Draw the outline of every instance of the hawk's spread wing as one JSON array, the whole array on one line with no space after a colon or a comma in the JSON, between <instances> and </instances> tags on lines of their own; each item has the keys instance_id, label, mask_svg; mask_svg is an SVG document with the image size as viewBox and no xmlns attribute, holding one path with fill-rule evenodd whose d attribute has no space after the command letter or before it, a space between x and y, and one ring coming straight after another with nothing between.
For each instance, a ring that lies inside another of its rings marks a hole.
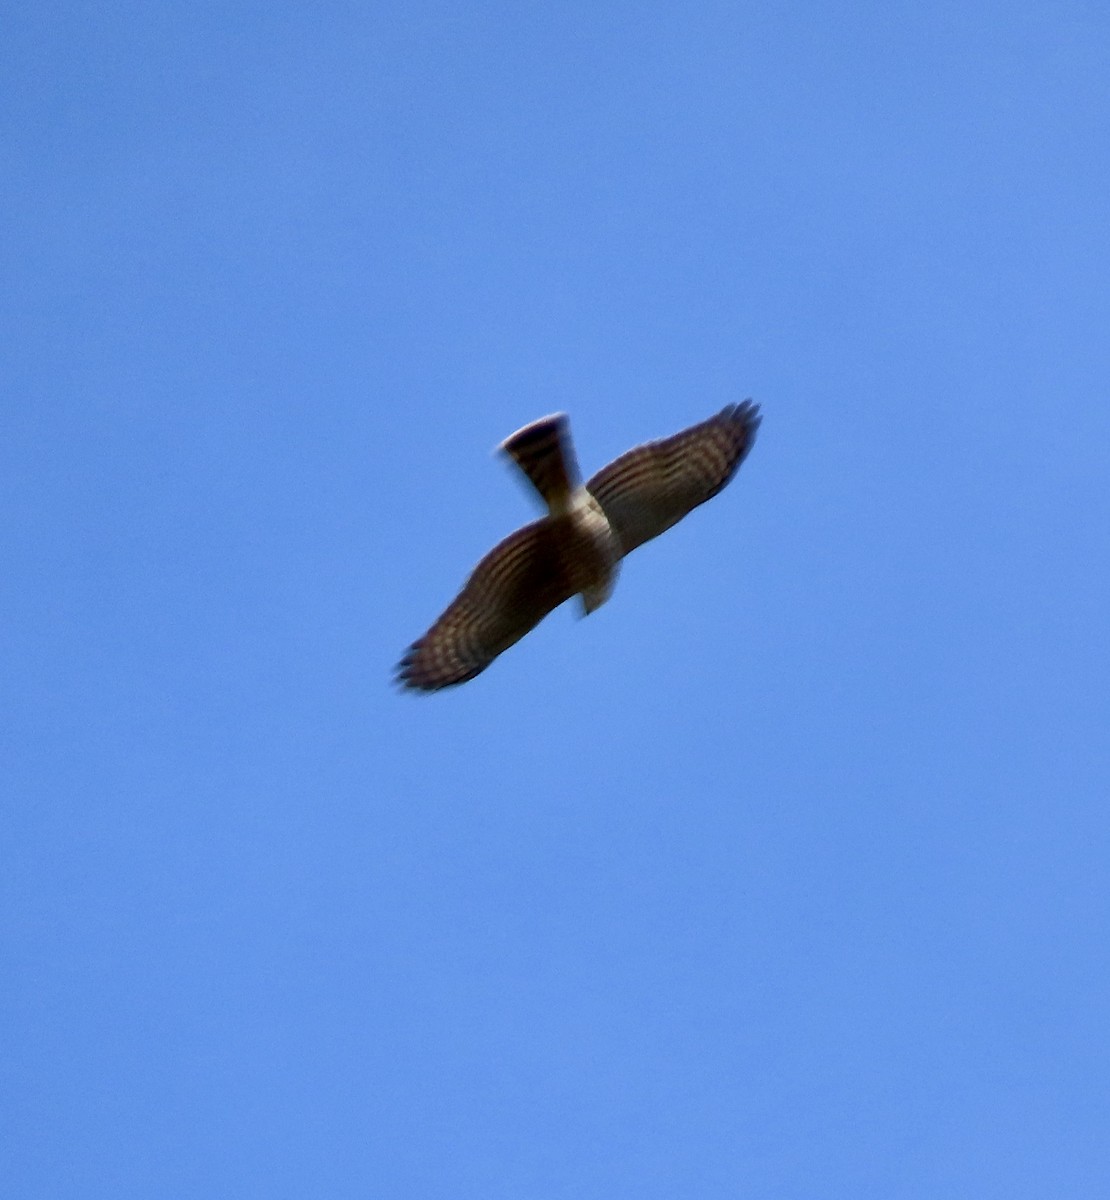
<instances>
[{"instance_id":1,"label":"hawk's spread wing","mask_svg":"<svg viewBox=\"0 0 1110 1200\"><path fill-rule=\"evenodd\" d=\"M456 598L425 635L412 645L399 664L397 678L404 687L429 691L470 680L539 623L543 617L574 594L561 561L556 533L551 522L544 518L511 534L481 560Z\"/></svg>"},{"instance_id":2,"label":"hawk's spread wing","mask_svg":"<svg viewBox=\"0 0 1110 1200\"><path fill-rule=\"evenodd\" d=\"M758 407L749 401L726 407L720 413L669 438L639 446L609 463L586 483L587 490L599 501L626 554L674 525L692 509L713 497L729 482L752 446L759 422Z\"/></svg>"}]
</instances>

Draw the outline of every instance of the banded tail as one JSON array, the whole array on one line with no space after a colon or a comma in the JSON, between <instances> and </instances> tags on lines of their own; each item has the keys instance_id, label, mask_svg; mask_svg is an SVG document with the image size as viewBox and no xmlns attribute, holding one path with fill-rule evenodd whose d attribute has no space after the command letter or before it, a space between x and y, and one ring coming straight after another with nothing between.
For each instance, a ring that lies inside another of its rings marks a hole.
<instances>
[{"instance_id":1,"label":"banded tail","mask_svg":"<svg viewBox=\"0 0 1110 1200\"><path fill-rule=\"evenodd\" d=\"M502 443L500 448L514 460L536 489L552 513L558 513L566 510L572 492L580 483L577 465L569 436L569 423L566 414L559 413L533 421L514 433Z\"/></svg>"}]
</instances>

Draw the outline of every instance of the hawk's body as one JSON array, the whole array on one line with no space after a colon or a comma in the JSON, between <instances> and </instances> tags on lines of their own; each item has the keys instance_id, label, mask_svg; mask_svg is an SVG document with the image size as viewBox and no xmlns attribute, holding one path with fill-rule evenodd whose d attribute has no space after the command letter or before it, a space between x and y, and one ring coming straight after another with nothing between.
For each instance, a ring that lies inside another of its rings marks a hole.
<instances>
[{"instance_id":1,"label":"hawk's body","mask_svg":"<svg viewBox=\"0 0 1110 1200\"><path fill-rule=\"evenodd\" d=\"M458 596L426 634L409 648L398 669L398 680L407 687L429 691L470 680L568 598L579 595L587 615L610 596L622 557L668 528L725 487L750 449L760 420L757 408L748 400L670 438L642 445L615 459L582 486L569 439L567 417L562 413L528 424L501 444L538 491L547 507L547 515L507 537L480 562Z\"/></svg>"},{"instance_id":2,"label":"hawk's body","mask_svg":"<svg viewBox=\"0 0 1110 1200\"><path fill-rule=\"evenodd\" d=\"M580 480L568 433L568 420L565 414L557 414L529 424L507 439L501 447L517 464L533 485L548 508L548 522L553 528L560 551L560 570L574 594L580 595L586 615L601 605L610 595L623 551L602 507Z\"/></svg>"}]
</instances>

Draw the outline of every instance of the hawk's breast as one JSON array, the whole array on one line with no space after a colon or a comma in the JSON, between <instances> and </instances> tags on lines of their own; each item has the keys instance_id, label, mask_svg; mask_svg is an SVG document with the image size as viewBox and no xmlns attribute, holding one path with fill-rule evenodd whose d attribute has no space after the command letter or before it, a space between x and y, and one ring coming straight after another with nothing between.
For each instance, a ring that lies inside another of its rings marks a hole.
<instances>
[{"instance_id":1,"label":"hawk's breast","mask_svg":"<svg viewBox=\"0 0 1110 1200\"><path fill-rule=\"evenodd\" d=\"M608 599L616 580L621 553L620 544L597 500L581 486L574 493L566 517L566 568L575 592L581 595L584 610L588 615Z\"/></svg>"}]
</instances>

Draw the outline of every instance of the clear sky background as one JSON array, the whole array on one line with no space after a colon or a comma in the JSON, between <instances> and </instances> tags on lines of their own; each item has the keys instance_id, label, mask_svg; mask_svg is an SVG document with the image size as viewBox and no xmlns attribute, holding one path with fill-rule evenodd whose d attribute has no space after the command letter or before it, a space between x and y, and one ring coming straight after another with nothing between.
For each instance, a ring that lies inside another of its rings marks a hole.
<instances>
[{"instance_id":1,"label":"clear sky background","mask_svg":"<svg viewBox=\"0 0 1110 1200\"><path fill-rule=\"evenodd\" d=\"M385 3L9 4L0 41L0 396L3 1000L0 1189L8 1198L278 1198L975 1200L1110 1195L1110 13L1100 4ZM393 691L390 670L490 546L535 511L493 446L528 419L568 410L583 470L748 396L764 405L758 444L723 495L628 561L610 604L584 622L562 609L475 682L427 699Z\"/></svg>"}]
</instances>

